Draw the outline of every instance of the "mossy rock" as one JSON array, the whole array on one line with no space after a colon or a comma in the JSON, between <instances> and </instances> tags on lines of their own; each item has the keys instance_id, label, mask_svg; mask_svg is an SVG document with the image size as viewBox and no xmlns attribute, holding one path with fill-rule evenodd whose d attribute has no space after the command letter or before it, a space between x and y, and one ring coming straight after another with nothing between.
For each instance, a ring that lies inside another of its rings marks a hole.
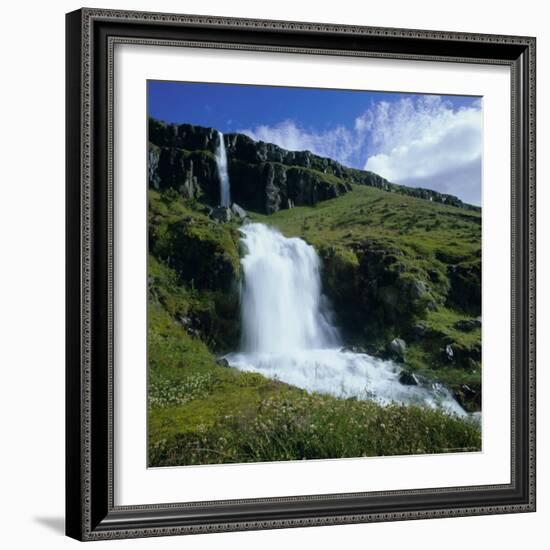
<instances>
[{"instance_id":1,"label":"mossy rock","mask_svg":"<svg viewBox=\"0 0 550 550\"><path fill-rule=\"evenodd\" d=\"M240 277L239 235L236 227L228 224L217 224L206 215L192 209L181 199L166 195L160 195L150 192L149 211L149 251L156 257L175 270L182 282L199 289L221 289L231 291Z\"/></svg>"}]
</instances>

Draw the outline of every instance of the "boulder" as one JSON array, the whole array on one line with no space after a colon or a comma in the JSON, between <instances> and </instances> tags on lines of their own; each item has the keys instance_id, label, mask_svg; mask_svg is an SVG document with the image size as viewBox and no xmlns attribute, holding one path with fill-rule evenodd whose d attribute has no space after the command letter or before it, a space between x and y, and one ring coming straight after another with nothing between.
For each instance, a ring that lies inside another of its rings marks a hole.
<instances>
[{"instance_id":1,"label":"boulder","mask_svg":"<svg viewBox=\"0 0 550 550\"><path fill-rule=\"evenodd\" d=\"M417 280L412 280L408 281L405 281L402 286L402 290L403 294L413 301L417 301L425 296L427 292L426 286L424 282Z\"/></svg>"},{"instance_id":2,"label":"boulder","mask_svg":"<svg viewBox=\"0 0 550 550\"><path fill-rule=\"evenodd\" d=\"M189 335L196 338L201 338L201 333L198 328L194 325L196 324L191 317L187 316L177 315L175 320L178 324L182 326Z\"/></svg>"},{"instance_id":3,"label":"boulder","mask_svg":"<svg viewBox=\"0 0 550 550\"><path fill-rule=\"evenodd\" d=\"M419 383L418 379L415 374L409 371L405 370L403 370L399 375L399 382L404 385L410 385L408 386L418 385Z\"/></svg>"},{"instance_id":4,"label":"boulder","mask_svg":"<svg viewBox=\"0 0 550 550\"><path fill-rule=\"evenodd\" d=\"M189 328L191 326L192 322L191 318L187 316L181 315L176 315L176 320L181 326L185 328Z\"/></svg>"},{"instance_id":5,"label":"boulder","mask_svg":"<svg viewBox=\"0 0 550 550\"><path fill-rule=\"evenodd\" d=\"M474 413L480 411L481 407L481 389L479 386L475 386L464 384L462 384L453 390L453 393L456 399L463 408L470 413Z\"/></svg>"},{"instance_id":6,"label":"boulder","mask_svg":"<svg viewBox=\"0 0 550 550\"><path fill-rule=\"evenodd\" d=\"M247 217L247 212L241 207L236 203L231 204L231 213L241 220L245 220Z\"/></svg>"},{"instance_id":7,"label":"boulder","mask_svg":"<svg viewBox=\"0 0 550 550\"><path fill-rule=\"evenodd\" d=\"M406 343L403 339L399 338L395 338L388 344L388 350L391 356L403 362L405 356L406 350Z\"/></svg>"},{"instance_id":8,"label":"boulder","mask_svg":"<svg viewBox=\"0 0 550 550\"><path fill-rule=\"evenodd\" d=\"M230 222L232 217L231 210L230 208L220 206L213 209L210 215L212 219L218 222L225 223Z\"/></svg>"},{"instance_id":9,"label":"boulder","mask_svg":"<svg viewBox=\"0 0 550 550\"><path fill-rule=\"evenodd\" d=\"M220 366L228 368L230 365L227 359L223 357L219 357L221 358L216 359L216 364Z\"/></svg>"}]
</instances>

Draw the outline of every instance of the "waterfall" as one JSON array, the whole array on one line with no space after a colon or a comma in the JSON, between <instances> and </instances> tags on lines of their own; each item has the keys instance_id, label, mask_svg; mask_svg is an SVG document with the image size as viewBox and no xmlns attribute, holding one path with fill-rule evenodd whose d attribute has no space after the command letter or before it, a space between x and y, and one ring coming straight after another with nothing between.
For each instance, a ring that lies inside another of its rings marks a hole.
<instances>
[{"instance_id":1,"label":"waterfall","mask_svg":"<svg viewBox=\"0 0 550 550\"><path fill-rule=\"evenodd\" d=\"M227 157L223 133L218 132L219 143L216 152L216 160L220 183L220 205L224 207L230 207L231 203L230 194L230 182L228 172L228 168Z\"/></svg>"},{"instance_id":2,"label":"waterfall","mask_svg":"<svg viewBox=\"0 0 550 550\"><path fill-rule=\"evenodd\" d=\"M382 404L397 403L422 405L434 408L439 407L452 414L463 416L467 414L443 385L419 378L418 385L405 385L400 382L401 366L393 362L341 349L339 334L331 319L331 314L321 290L320 261L313 247L299 238L286 238L278 231L263 224L253 223L241 227L242 239L246 253L241 261L244 279L241 297L242 334L241 352L228 353L225 357L230 365L243 371L259 373L269 378L276 379L312 392L324 393L340 397L351 397L374 400Z\"/></svg>"},{"instance_id":3,"label":"waterfall","mask_svg":"<svg viewBox=\"0 0 550 550\"><path fill-rule=\"evenodd\" d=\"M285 238L281 233L262 224L249 224L242 229L244 246L248 252L242 261L244 280L242 303L243 349L249 352L285 352L338 346L338 332L329 319L329 312L321 294L320 267L319 258L313 248L300 238Z\"/></svg>"}]
</instances>

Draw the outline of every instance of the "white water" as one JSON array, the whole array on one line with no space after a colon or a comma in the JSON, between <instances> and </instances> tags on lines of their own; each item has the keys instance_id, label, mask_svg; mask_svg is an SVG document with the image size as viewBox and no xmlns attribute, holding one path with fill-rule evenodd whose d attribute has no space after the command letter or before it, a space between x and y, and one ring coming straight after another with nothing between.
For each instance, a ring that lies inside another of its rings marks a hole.
<instances>
[{"instance_id":1,"label":"white water","mask_svg":"<svg viewBox=\"0 0 550 550\"><path fill-rule=\"evenodd\" d=\"M277 231L262 224L248 224L241 228L247 253L242 260L244 281L241 298L241 309L243 330L242 351L228 354L226 358L231 366L244 371L255 372L299 387L311 392L325 393L340 397L352 397L375 400L383 404L394 402L406 404L420 404L434 408L440 407L449 412L461 416L467 415L445 387L425 381L413 387L399 383L400 366L392 362L375 358L366 354L341 351L338 331L331 321L331 315L321 291L319 258L312 247L300 238L286 238Z\"/></svg>"},{"instance_id":2,"label":"white water","mask_svg":"<svg viewBox=\"0 0 550 550\"><path fill-rule=\"evenodd\" d=\"M262 224L248 224L242 228L243 240L247 253L243 259L244 285L241 302L243 333L242 349L248 352L285 353L334 346L338 345L338 332L329 320L327 307L323 307L318 256L313 248L300 238L286 238L280 233Z\"/></svg>"},{"instance_id":3,"label":"white water","mask_svg":"<svg viewBox=\"0 0 550 550\"><path fill-rule=\"evenodd\" d=\"M228 168L227 157L223 134L218 131L219 145L216 151L216 160L220 182L220 205L224 207L230 207L231 203L230 194L230 182L228 172Z\"/></svg>"}]
</instances>

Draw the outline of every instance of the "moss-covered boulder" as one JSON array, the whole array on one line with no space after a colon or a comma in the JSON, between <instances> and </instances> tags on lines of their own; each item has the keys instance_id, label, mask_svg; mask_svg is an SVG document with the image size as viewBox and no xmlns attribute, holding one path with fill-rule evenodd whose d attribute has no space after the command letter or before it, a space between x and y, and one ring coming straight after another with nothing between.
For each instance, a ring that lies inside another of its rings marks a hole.
<instances>
[{"instance_id":1,"label":"moss-covered boulder","mask_svg":"<svg viewBox=\"0 0 550 550\"><path fill-rule=\"evenodd\" d=\"M230 291L239 278L240 261L239 256L239 235L236 227L229 224L219 224L209 218L205 213L187 208L182 201L170 193L163 195L150 194L149 219L149 249L151 254L176 271L181 281L193 288Z\"/></svg>"}]
</instances>

